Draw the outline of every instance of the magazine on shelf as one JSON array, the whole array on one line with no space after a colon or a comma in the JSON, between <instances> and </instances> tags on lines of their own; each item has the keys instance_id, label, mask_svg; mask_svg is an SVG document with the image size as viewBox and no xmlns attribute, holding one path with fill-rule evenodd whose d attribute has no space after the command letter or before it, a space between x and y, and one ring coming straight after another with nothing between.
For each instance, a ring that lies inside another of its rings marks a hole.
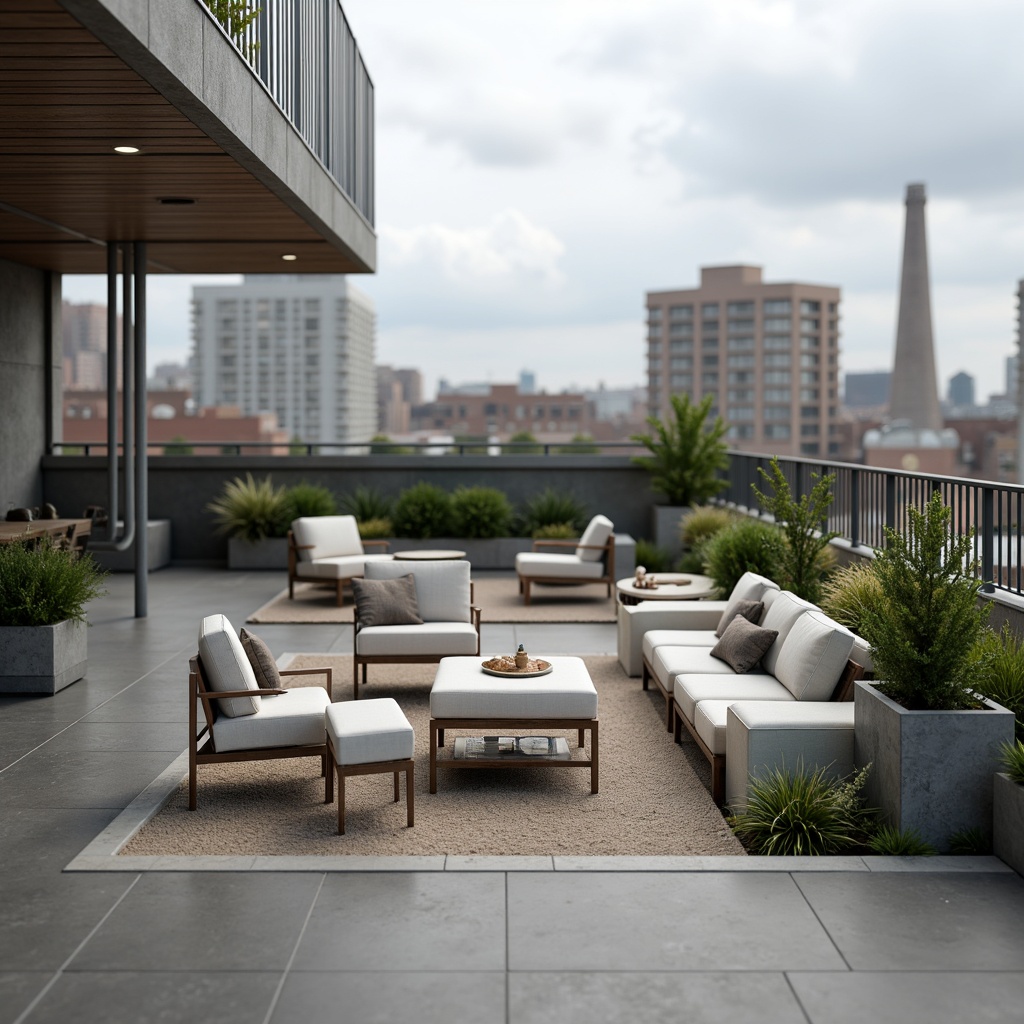
<instances>
[{"instance_id":1,"label":"magazine on shelf","mask_svg":"<svg viewBox=\"0 0 1024 1024\"><path fill-rule=\"evenodd\" d=\"M532 736L527 737L493 736L482 737L457 737L454 742L453 755L455 759L471 759L487 760L544 758L562 760L569 760L571 755L565 737Z\"/></svg>"}]
</instances>

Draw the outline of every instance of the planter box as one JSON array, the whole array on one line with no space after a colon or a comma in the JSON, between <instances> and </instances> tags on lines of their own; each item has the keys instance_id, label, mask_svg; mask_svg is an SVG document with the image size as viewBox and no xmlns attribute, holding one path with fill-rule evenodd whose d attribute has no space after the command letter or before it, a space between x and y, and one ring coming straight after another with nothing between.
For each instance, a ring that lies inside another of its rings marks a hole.
<instances>
[{"instance_id":1,"label":"planter box","mask_svg":"<svg viewBox=\"0 0 1024 1024\"><path fill-rule=\"evenodd\" d=\"M994 777L993 794L993 853L1018 872L1024 876L1024 786L1016 783L1005 773L996 773Z\"/></svg>"},{"instance_id":2,"label":"planter box","mask_svg":"<svg viewBox=\"0 0 1024 1024\"><path fill-rule=\"evenodd\" d=\"M909 711L877 691L873 684L859 681L855 684L855 762L860 767L870 762L873 766L863 793L867 804L880 810L886 822L901 829L912 828L941 852L947 852L950 835L965 828L978 828L990 836L992 828L992 777L998 767L1001 745L1014 739L1014 713L985 699L986 710L934 711Z\"/></svg>"},{"instance_id":3,"label":"planter box","mask_svg":"<svg viewBox=\"0 0 1024 1024\"><path fill-rule=\"evenodd\" d=\"M286 571L288 566L288 545L287 538L266 538L255 543L235 538L228 538L228 569L233 570L259 570L270 569Z\"/></svg>"},{"instance_id":4,"label":"planter box","mask_svg":"<svg viewBox=\"0 0 1024 1024\"><path fill-rule=\"evenodd\" d=\"M24 627L0 627L0 692L7 694L39 694L52 695L83 677L87 667L87 623L67 620L52 626Z\"/></svg>"},{"instance_id":5,"label":"planter box","mask_svg":"<svg viewBox=\"0 0 1024 1024\"><path fill-rule=\"evenodd\" d=\"M679 527L682 516L690 511L689 506L677 506L655 505L652 509L652 525L653 543L668 552L673 562L679 559L683 551L683 547Z\"/></svg>"},{"instance_id":6,"label":"planter box","mask_svg":"<svg viewBox=\"0 0 1024 1024\"><path fill-rule=\"evenodd\" d=\"M167 519L149 520L147 527L147 557L148 571L153 571L169 565L171 560L171 520ZM89 552L98 564L113 572L135 572L135 547L134 543L124 551L105 551L89 547ZM119 523L119 528L124 525Z\"/></svg>"}]
</instances>

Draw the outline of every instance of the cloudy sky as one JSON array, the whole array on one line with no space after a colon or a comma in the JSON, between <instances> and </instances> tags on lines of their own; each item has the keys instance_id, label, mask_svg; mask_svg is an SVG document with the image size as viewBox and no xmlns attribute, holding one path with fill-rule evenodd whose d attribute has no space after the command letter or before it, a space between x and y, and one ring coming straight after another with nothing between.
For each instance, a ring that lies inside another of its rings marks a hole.
<instances>
[{"instance_id":1,"label":"cloudy sky","mask_svg":"<svg viewBox=\"0 0 1024 1024\"><path fill-rule=\"evenodd\" d=\"M378 361L423 369L430 396L438 379L510 381L528 367L546 389L642 384L644 291L697 285L700 265L745 262L763 265L766 279L836 284L842 288L842 369L888 368L892 360L906 184L925 182L939 383L963 368L977 377L979 398L1004 388L1004 359L1014 351L1017 283L1024 275L1024 4L1010 0L528 0L344 0L345 10L374 79L377 108L378 274L355 282L374 298L379 316ZM162 315L150 360L186 357L188 280L151 279L152 304ZM91 295L86 279L66 279L66 296Z\"/></svg>"}]
</instances>

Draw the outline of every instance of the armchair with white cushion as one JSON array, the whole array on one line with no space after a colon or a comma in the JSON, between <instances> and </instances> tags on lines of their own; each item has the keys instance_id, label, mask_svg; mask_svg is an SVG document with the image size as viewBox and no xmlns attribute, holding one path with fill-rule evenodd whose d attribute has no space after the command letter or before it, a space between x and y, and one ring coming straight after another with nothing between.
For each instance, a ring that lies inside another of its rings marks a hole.
<instances>
[{"instance_id":1,"label":"armchair with white cushion","mask_svg":"<svg viewBox=\"0 0 1024 1024\"><path fill-rule=\"evenodd\" d=\"M294 582L301 581L336 585L336 606L342 606L344 588L353 578L362 577L367 562L392 560L393 555L382 552L367 554L366 547L387 547L387 541L364 541L360 538L356 518L352 515L302 517L295 519L288 534L289 548L288 581L289 598L294 599Z\"/></svg>"},{"instance_id":2,"label":"armchair with white cushion","mask_svg":"<svg viewBox=\"0 0 1024 1024\"><path fill-rule=\"evenodd\" d=\"M532 583L582 584L589 583L605 583L610 598L614 581L614 527L612 521L603 515L596 515L590 522L579 540L534 540L532 551L517 554L515 564L520 590L524 598L524 604L530 605ZM541 550L549 548L573 548L572 553L557 553Z\"/></svg>"}]
</instances>

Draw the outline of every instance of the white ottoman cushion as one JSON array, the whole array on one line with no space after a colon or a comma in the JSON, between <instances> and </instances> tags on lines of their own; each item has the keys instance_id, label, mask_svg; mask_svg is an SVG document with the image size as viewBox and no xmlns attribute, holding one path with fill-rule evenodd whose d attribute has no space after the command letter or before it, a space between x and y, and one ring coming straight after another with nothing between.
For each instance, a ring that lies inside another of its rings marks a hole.
<instances>
[{"instance_id":1,"label":"white ottoman cushion","mask_svg":"<svg viewBox=\"0 0 1024 1024\"><path fill-rule=\"evenodd\" d=\"M854 646L854 637L852 633L819 611L807 611L794 623L778 656L775 673L780 682L788 688L797 700L814 701L829 701Z\"/></svg>"},{"instance_id":2,"label":"white ottoman cushion","mask_svg":"<svg viewBox=\"0 0 1024 1024\"><path fill-rule=\"evenodd\" d=\"M330 703L330 698L322 686L297 687L271 699L262 701L258 712L244 717L220 718L214 724L214 740L218 752L261 748L320 745L325 742L323 711Z\"/></svg>"},{"instance_id":3,"label":"white ottoman cushion","mask_svg":"<svg viewBox=\"0 0 1024 1024\"><path fill-rule=\"evenodd\" d=\"M351 765L412 759L414 752L414 730L394 698L378 698L329 704L324 715L325 724L333 749L336 762L341 765Z\"/></svg>"},{"instance_id":4,"label":"white ottoman cushion","mask_svg":"<svg viewBox=\"0 0 1024 1024\"><path fill-rule=\"evenodd\" d=\"M230 718L238 716L249 716L259 712L261 705L259 687L247 655L229 620L222 613L204 617L199 630L198 650L205 678L213 691L228 691L251 690L255 691L254 697L230 698L216 701L220 715Z\"/></svg>"},{"instance_id":5,"label":"white ottoman cushion","mask_svg":"<svg viewBox=\"0 0 1024 1024\"><path fill-rule=\"evenodd\" d=\"M696 704L704 700L731 700L794 701L793 695L771 675L762 673L747 673L727 676L717 675L687 675L677 677L672 690L674 700L688 721L694 722Z\"/></svg>"}]
</instances>

